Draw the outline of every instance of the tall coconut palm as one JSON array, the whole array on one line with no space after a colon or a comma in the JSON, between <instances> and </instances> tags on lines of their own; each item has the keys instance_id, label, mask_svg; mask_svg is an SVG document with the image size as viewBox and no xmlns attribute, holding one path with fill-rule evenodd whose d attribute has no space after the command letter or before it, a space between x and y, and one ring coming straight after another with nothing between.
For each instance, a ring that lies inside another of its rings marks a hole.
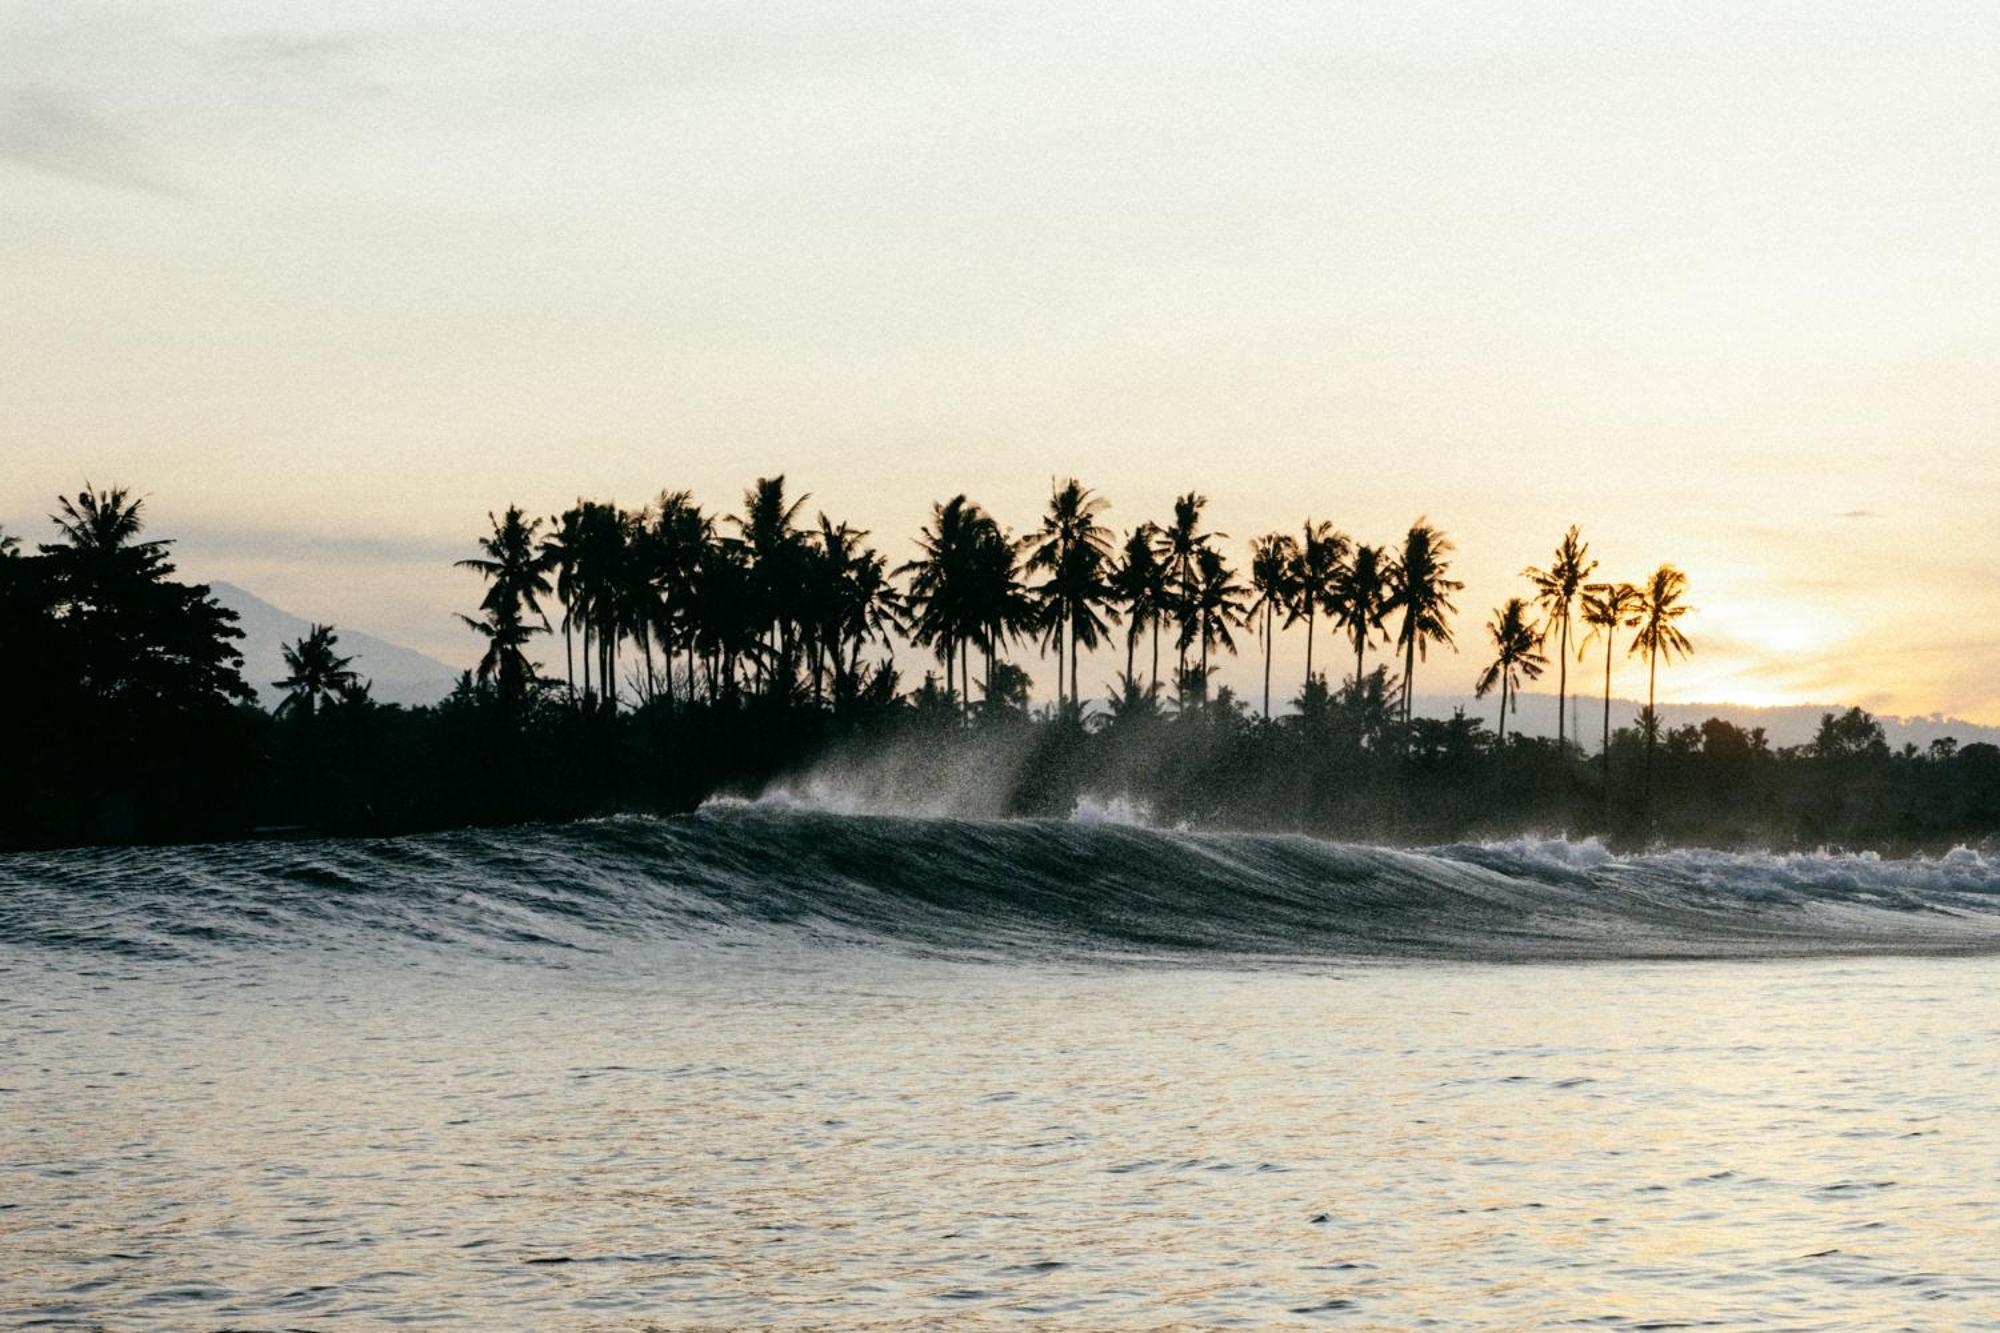
<instances>
[{"instance_id":1,"label":"tall coconut palm","mask_svg":"<svg viewBox=\"0 0 2000 1333\"><path fill-rule=\"evenodd\" d=\"M1612 665L1616 631L1621 627L1634 627L1642 598L1639 589L1629 583L1600 582L1587 585L1583 590L1581 616L1590 631L1578 648L1579 660L1591 641L1601 636L1605 644L1602 753L1608 766L1610 737Z\"/></svg>"},{"instance_id":2,"label":"tall coconut palm","mask_svg":"<svg viewBox=\"0 0 2000 1333\"><path fill-rule=\"evenodd\" d=\"M1187 648L1194 639L1192 624L1195 613L1195 589L1200 571L1201 552L1209 548L1212 541L1228 534L1200 531L1200 516L1207 503L1207 497L1191 491L1175 499L1172 524L1163 533L1163 556L1168 576L1172 614L1180 623L1178 680L1185 677Z\"/></svg>"},{"instance_id":3,"label":"tall coconut palm","mask_svg":"<svg viewBox=\"0 0 2000 1333\"><path fill-rule=\"evenodd\" d=\"M1653 761L1659 729L1655 704L1658 663L1661 657L1687 656L1692 650L1692 645L1676 622L1691 609L1684 601L1687 585L1685 574L1670 565L1661 565L1640 589L1640 599L1636 612L1637 631L1628 650L1632 655L1644 654L1650 663L1647 714L1647 759L1645 789L1648 801L1651 793Z\"/></svg>"},{"instance_id":4,"label":"tall coconut palm","mask_svg":"<svg viewBox=\"0 0 2000 1333\"><path fill-rule=\"evenodd\" d=\"M456 562L456 566L478 572L489 585L480 605L485 619L458 618L488 641L479 669L479 679L497 681L502 703L511 710L519 704L536 673L523 648L532 633L549 628L538 599L551 593L548 575L552 563L537 541L541 520L527 520L519 506L510 506L500 518L488 513L492 533L478 542L482 555ZM527 619L531 615L542 622L538 627Z\"/></svg>"},{"instance_id":5,"label":"tall coconut palm","mask_svg":"<svg viewBox=\"0 0 2000 1333\"><path fill-rule=\"evenodd\" d=\"M1427 657L1427 645L1455 646L1448 618L1457 612L1449 595L1463 588L1463 583L1450 579L1447 556L1454 548L1448 537L1421 517L1407 533L1391 577L1390 609L1401 614L1395 642L1404 651L1403 720L1407 726L1413 715L1414 666L1419 657Z\"/></svg>"},{"instance_id":6,"label":"tall coconut palm","mask_svg":"<svg viewBox=\"0 0 2000 1333\"><path fill-rule=\"evenodd\" d=\"M775 688L782 693L793 686L799 599L804 585L802 535L797 526L797 518L809 496L786 497L784 475L759 479L744 494L744 514L731 520L738 529L751 562L761 624L775 640Z\"/></svg>"},{"instance_id":7,"label":"tall coconut palm","mask_svg":"<svg viewBox=\"0 0 2000 1333\"><path fill-rule=\"evenodd\" d=\"M1306 681L1311 682L1316 618L1321 611L1329 610L1334 587L1351 545L1349 538L1324 521L1316 522L1308 518L1295 549L1295 560L1291 580L1293 595L1287 627L1301 619L1306 622Z\"/></svg>"},{"instance_id":8,"label":"tall coconut palm","mask_svg":"<svg viewBox=\"0 0 2000 1333\"><path fill-rule=\"evenodd\" d=\"M547 569L553 576L554 597L562 610L561 629L564 638L567 693L572 707L577 703L575 671L574 632L582 620L582 601L579 562L582 503L580 499L578 504L549 520L550 532L541 539L539 550ZM586 654L586 673L590 665Z\"/></svg>"},{"instance_id":9,"label":"tall coconut palm","mask_svg":"<svg viewBox=\"0 0 2000 1333\"><path fill-rule=\"evenodd\" d=\"M1537 650L1545 638L1545 630L1530 620L1527 602L1515 596L1497 610L1487 627L1495 656L1476 681L1476 697L1485 698L1497 685L1500 691L1500 711L1497 732L1499 744L1504 748L1508 713L1518 707L1518 693L1522 679L1532 680L1539 677L1546 665L1546 658Z\"/></svg>"},{"instance_id":10,"label":"tall coconut palm","mask_svg":"<svg viewBox=\"0 0 2000 1333\"><path fill-rule=\"evenodd\" d=\"M963 656L973 645L981 649L985 659L984 697L987 704L997 703L995 668L1004 645L1047 625L1044 605L1023 585L1017 558L1020 547L991 517L981 514L974 528L964 581L963 614L968 634L960 649ZM962 673L969 698L971 682L969 661ZM1072 646L1077 626L1072 622Z\"/></svg>"},{"instance_id":11,"label":"tall coconut palm","mask_svg":"<svg viewBox=\"0 0 2000 1333\"><path fill-rule=\"evenodd\" d=\"M1076 680L1078 645L1095 649L1107 626L1098 609L1107 606L1111 596L1104 573L1110 557L1110 534L1097 519L1106 502L1073 477L1055 484L1039 529L1027 538L1028 568L1048 575L1036 591L1047 631L1057 653L1059 703L1063 693L1065 645L1069 656L1068 680L1072 705L1081 708Z\"/></svg>"},{"instance_id":12,"label":"tall coconut palm","mask_svg":"<svg viewBox=\"0 0 2000 1333\"><path fill-rule=\"evenodd\" d=\"M896 576L909 578L907 600L913 612L909 636L918 646L932 647L945 667L947 693L956 693L962 702L971 682L962 679L961 662L978 639L986 617L992 612L999 572L1012 576L1012 550L994 520L962 493L946 502L933 504L932 521L918 534L919 557L897 568ZM1004 570L996 546L1007 547Z\"/></svg>"},{"instance_id":13,"label":"tall coconut palm","mask_svg":"<svg viewBox=\"0 0 2000 1333\"><path fill-rule=\"evenodd\" d=\"M1523 574L1534 586L1536 603L1543 615L1543 633L1558 637L1558 755L1567 755L1566 721L1567 717L1566 686L1572 619L1577 599L1586 581L1595 570L1598 562L1590 557L1588 544L1581 540L1579 528L1572 524L1557 548L1547 569L1529 568Z\"/></svg>"},{"instance_id":14,"label":"tall coconut palm","mask_svg":"<svg viewBox=\"0 0 2000 1333\"><path fill-rule=\"evenodd\" d=\"M1335 578L1328 608L1335 621L1351 635L1356 653L1355 681L1358 686L1365 676L1365 648L1376 634L1384 632L1384 622L1389 610L1391 563L1382 548L1360 543L1355 547Z\"/></svg>"},{"instance_id":15,"label":"tall coconut palm","mask_svg":"<svg viewBox=\"0 0 2000 1333\"><path fill-rule=\"evenodd\" d=\"M1282 608L1289 610L1296 598L1295 582L1299 557L1297 544L1289 534L1271 533L1253 540L1251 566L1252 588L1256 595L1249 609L1252 619L1261 618L1259 632L1264 644L1264 677L1263 716L1270 720L1271 668L1276 612Z\"/></svg>"},{"instance_id":16,"label":"tall coconut palm","mask_svg":"<svg viewBox=\"0 0 2000 1333\"><path fill-rule=\"evenodd\" d=\"M274 713L281 715L288 712L302 713L309 719L316 713L318 704L335 702L360 685L359 675L349 668L353 658L336 654L337 634L331 625L312 624L309 634L280 649L288 676L272 683L274 688L287 691Z\"/></svg>"},{"instance_id":17,"label":"tall coconut palm","mask_svg":"<svg viewBox=\"0 0 2000 1333\"><path fill-rule=\"evenodd\" d=\"M1157 693L1159 633L1161 623L1171 615L1173 601L1169 571L1160 554L1163 535L1157 525L1147 522L1129 532L1107 581L1112 594L1126 617L1127 654L1125 676L1129 681L1134 675L1134 653L1140 634L1150 631L1152 644L1151 689Z\"/></svg>"},{"instance_id":18,"label":"tall coconut palm","mask_svg":"<svg viewBox=\"0 0 2000 1333\"><path fill-rule=\"evenodd\" d=\"M1194 579L1188 591L1188 601L1182 634L1182 655L1190 644L1198 644L1200 653L1200 702L1206 705L1210 650L1219 647L1235 654L1236 648L1231 629L1244 621L1248 609L1241 596L1245 591L1219 552L1211 546L1202 546L1196 554Z\"/></svg>"}]
</instances>

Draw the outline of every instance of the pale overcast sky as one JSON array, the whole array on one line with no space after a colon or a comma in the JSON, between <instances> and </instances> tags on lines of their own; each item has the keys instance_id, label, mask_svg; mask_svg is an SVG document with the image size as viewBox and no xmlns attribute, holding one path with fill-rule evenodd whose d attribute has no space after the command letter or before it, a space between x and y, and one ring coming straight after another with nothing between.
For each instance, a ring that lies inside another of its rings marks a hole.
<instances>
[{"instance_id":1,"label":"pale overcast sky","mask_svg":"<svg viewBox=\"0 0 2000 1333\"><path fill-rule=\"evenodd\" d=\"M901 559L930 502L964 489L1017 528L1031 522L1054 476L1075 473L1107 495L1122 529L1197 487L1233 539L1318 516L1379 542L1426 514L1458 541L1464 653L1420 672L1420 687L1465 688L1488 612L1576 521L1620 577L1674 560L1691 576L1698 657L1662 677L1671 699L1842 702L2000 723L2000 8L1987 4L1102 5L442 3L0 3L0 524L36 540L55 494L89 479L147 491L157 534L177 537L183 570L466 664L475 647L449 614L477 601L476 581L448 565L507 502L552 512L582 493L635 505L670 486L730 511L753 476L779 471ZM1280 680L1297 675L1296 635L1280 652Z\"/></svg>"}]
</instances>

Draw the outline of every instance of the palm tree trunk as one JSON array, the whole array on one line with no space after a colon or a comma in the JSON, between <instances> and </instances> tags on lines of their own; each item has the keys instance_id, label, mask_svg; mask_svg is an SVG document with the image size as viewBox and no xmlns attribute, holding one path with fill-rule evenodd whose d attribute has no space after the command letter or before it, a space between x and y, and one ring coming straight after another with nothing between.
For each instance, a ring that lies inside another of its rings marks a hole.
<instances>
[{"instance_id":1,"label":"palm tree trunk","mask_svg":"<svg viewBox=\"0 0 2000 1333\"><path fill-rule=\"evenodd\" d=\"M1613 641L1615 637L1615 627L1607 632L1607 643L1604 685L1603 726L1602 753L1606 767L1606 779L1608 785L1608 768L1611 704L1612 660Z\"/></svg>"},{"instance_id":2,"label":"palm tree trunk","mask_svg":"<svg viewBox=\"0 0 2000 1333\"><path fill-rule=\"evenodd\" d=\"M566 613L563 624L565 645L566 677L570 704L573 709L576 703L576 694L574 662L573 629L570 618Z\"/></svg>"},{"instance_id":3,"label":"palm tree trunk","mask_svg":"<svg viewBox=\"0 0 2000 1333\"><path fill-rule=\"evenodd\" d=\"M1406 644L1406 657L1403 687L1403 719L1406 726L1413 720L1413 686L1415 651L1415 640L1413 636Z\"/></svg>"},{"instance_id":4,"label":"palm tree trunk","mask_svg":"<svg viewBox=\"0 0 2000 1333\"><path fill-rule=\"evenodd\" d=\"M1506 726L1509 683L1504 667L1502 673L1499 719L1498 726L1498 748L1504 752L1504 744L1506 737Z\"/></svg>"},{"instance_id":5,"label":"palm tree trunk","mask_svg":"<svg viewBox=\"0 0 2000 1333\"><path fill-rule=\"evenodd\" d=\"M1644 798L1649 814L1653 782L1654 752L1660 727L1656 709L1657 643L1649 652L1648 733L1644 788Z\"/></svg>"},{"instance_id":6,"label":"palm tree trunk","mask_svg":"<svg viewBox=\"0 0 2000 1333\"><path fill-rule=\"evenodd\" d=\"M1361 684L1363 677L1363 665L1366 639L1365 634L1365 625L1357 625L1355 637L1357 660L1355 679L1355 693L1357 700L1360 695Z\"/></svg>"},{"instance_id":7,"label":"palm tree trunk","mask_svg":"<svg viewBox=\"0 0 2000 1333\"><path fill-rule=\"evenodd\" d=\"M1069 673L1072 704L1080 713L1080 691L1078 683L1078 650L1074 622L1069 629L1069 650L1070 660Z\"/></svg>"},{"instance_id":8,"label":"palm tree trunk","mask_svg":"<svg viewBox=\"0 0 2000 1333\"><path fill-rule=\"evenodd\" d=\"M1270 699L1271 683L1273 608L1267 600L1266 607L1266 621L1264 629L1265 655L1263 714L1266 721L1270 721L1271 715Z\"/></svg>"},{"instance_id":9,"label":"palm tree trunk","mask_svg":"<svg viewBox=\"0 0 2000 1333\"><path fill-rule=\"evenodd\" d=\"M1156 613L1152 619L1152 635L1150 685L1151 690L1156 693L1158 684L1159 644L1159 636L1160 620Z\"/></svg>"},{"instance_id":10,"label":"palm tree trunk","mask_svg":"<svg viewBox=\"0 0 2000 1333\"><path fill-rule=\"evenodd\" d=\"M1055 627L1055 657L1058 674L1057 687L1057 713L1061 713L1065 699L1065 664L1063 644L1064 623L1059 619Z\"/></svg>"},{"instance_id":11,"label":"palm tree trunk","mask_svg":"<svg viewBox=\"0 0 2000 1333\"><path fill-rule=\"evenodd\" d=\"M1127 685L1131 685L1134 666L1134 659L1136 643L1136 632L1127 634L1127 657L1125 677Z\"/></svg>"},{"instance_id":12,"label":"palm tree trunk","mask_svg":"<svg viewBox=\"0 0 2000 1333\"><path fill-rule=\"evenodd\" d=\"M1312 601L1308 592L1307 597L1307 628L1305 670L1307 688L1311 683L1313 674L1312 667L1313 660L1314 618Z\"/></svg>"},{"instance_id":13,"label":"palm tree trunk","mask_svg":"<svg viewBox=\"0 0 2000 1333\"><path fill-rule=\"evenodd\" d=\"M1561 639L1561 659L1559 665L1558 749L1558 759L1566 755L1566 734L1565 730L1567 647L1569 635L1569 623L1567 613L1563 620Z\"/></svg>"}]
</instances>

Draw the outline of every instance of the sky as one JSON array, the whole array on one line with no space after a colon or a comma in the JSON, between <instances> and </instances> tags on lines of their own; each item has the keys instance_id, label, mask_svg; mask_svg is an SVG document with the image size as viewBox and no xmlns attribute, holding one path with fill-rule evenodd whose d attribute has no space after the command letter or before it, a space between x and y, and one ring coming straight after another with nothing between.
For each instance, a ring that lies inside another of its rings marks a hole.
<instances>
[{"instance_id":1,"label":"sky","mask_svg":"<svg viewBox=\"0 0 2000 1333\"><path fill-rule=\"evenodd\" d=\"M2000 724L2000 78L2000 10L1988 4L1198 4L268 3L0 3L0 526L37 540L57 494L90 482L133 486L189 576L235 582L280 605L468 665L477 648L451 614L477 603L477 579L450 566L507 503L552 513L582 494L636 506L669 487L730 513L753 478L776 473L902 560L931 503L964 490L1015 529L1032 524L1056 478L1074 474L1106 496L1121 531L1197 488L1232 546L1312 517L1383 544L1425 515L1455 540L1460 648L1420 667L1419 689L1467 689L1491 611L1577 522L1608 575L1636 580L1664 561L1688 572L1694 657L1661 673L1663 699L1751 704L1842 703ZM1276 650L1281 696L1295 691L1304 646L1294 632ZM1224 678L1248 691L1261 670L1249 637ZM1619 692L1644 692L1643 669L1620 662Z\"/></svg>"}]
</instances>

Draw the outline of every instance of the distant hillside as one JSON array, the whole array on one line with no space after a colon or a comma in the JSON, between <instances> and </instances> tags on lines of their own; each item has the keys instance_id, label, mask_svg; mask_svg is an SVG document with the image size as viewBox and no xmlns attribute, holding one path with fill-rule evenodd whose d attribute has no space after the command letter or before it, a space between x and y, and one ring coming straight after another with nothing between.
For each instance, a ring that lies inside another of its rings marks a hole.
<instances>
[{"instance_id":1,"label":"distant hillside","mask_svg":"<svg viewBox=\"0 0 2000 1333\"><path fill-rule=\"evenodd\" d=\"M1823 713L1845 711L1845 705L1829 704L1758 708L1738 704L1661 704L1661 720L1670 728L1718 717L1745 728L1764 727L1773 746L1797 745L1812 741ZM1877 715L1892 749L1910 742L1924 748L1937 738L1951 737L1963 744L1979 741L2000 745L2000 728L1944 717L1901 717ZM1553 737L1556 733L1557 699L1553 693L1523 693L1518 712L1509 716L1509 732ZM1469 716L1482 718L1490 731L1497 720L1498 696L1482 700L1472 696L1418 695L1418 713L1448 717L1454 708L1463 707ZM1570 734L1580 735L1586 750L1595 750L1602 731L1602 699L1587 696L1574 703L1573 714L1580 726ZM1613 697L1612 727L1632 726L1644 703Z\"/></svg>"},{"instance_id":2,"label":"distant hillside","mask_svg":"<svg viewBox=\"0 0 2000 1333\"><path fill-rule=\"evenodd\" d=\"M354 659L351 668L373 683L373 698L379 702L416 706L436 703L449 693L459 672L430 656L336 624L339 652ZM273 605L230 583L211 584L215 599L240 617L238 626L246 636L238 645L245 657L243 673L265 707L273 707L283 695L271 683L287 675L280 650L310 632L311 622Z\"/></svg>"}]
</instances>

